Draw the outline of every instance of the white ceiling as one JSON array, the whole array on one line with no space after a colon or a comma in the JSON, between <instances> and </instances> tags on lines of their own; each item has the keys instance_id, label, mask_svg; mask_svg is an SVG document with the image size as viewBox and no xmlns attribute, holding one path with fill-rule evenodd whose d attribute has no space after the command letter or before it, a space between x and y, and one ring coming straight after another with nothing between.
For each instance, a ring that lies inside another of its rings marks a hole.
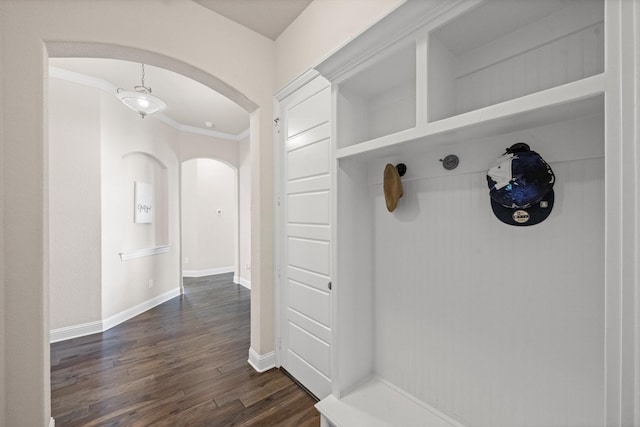
<instances>
[{"instance_id":1,"label":"white ceiling","mask_svg":"<svg viewBox=\"0 0 640 427\"><path fill-rule=\"evenodd\" d=\"M178 128L200 131L229 139L237 139L246 135L249 127L249 114L242 108L222 95L202 84L179 74L145 64L145 86L152 88L152 94L166 102L168 108L163 112L154 116ZM310 4L312 0L192 0L199 4L273 40ZM115 88L133 90L134 86L141 84L141 64L127 61L89 58L50 58L50 66L82 75L64 74L67 79L87 83L86 76L100 81L88 82L109 91ZM207 127L205 122L210 122L214 127Z\"/></svg>"},{"instance_id":2,"label":"white ceiling","mask_svg":"<svg viewBox=\"0 0 640 427\"><path fill-rule=\"evenodd\" d=\"M193 0L197 3L207 8L274 41L288 26L313 0Z\"/></svg>"},{"instance_id":3,"label":"white ceiling","mask_svg":"<svg viewBox=\"0 0 640 427\"><path fill-rule=\"evenodd\" d=\"M165 69L145 65L145 86L152 88L152 94L166 102L167 108L161 115L174 122L174 125L219 132L227 135L230 139L246 131L249 127L249 114L242 108L227 98L199 82ZM125 90L133 90L134 86L141 85L142 68L140 63L118 60L90 58L50 58L50 66L101 80L117 88L121 88ZM211 122L214 127L208 128L204 122Z\"/></svg>"}]
</instances>

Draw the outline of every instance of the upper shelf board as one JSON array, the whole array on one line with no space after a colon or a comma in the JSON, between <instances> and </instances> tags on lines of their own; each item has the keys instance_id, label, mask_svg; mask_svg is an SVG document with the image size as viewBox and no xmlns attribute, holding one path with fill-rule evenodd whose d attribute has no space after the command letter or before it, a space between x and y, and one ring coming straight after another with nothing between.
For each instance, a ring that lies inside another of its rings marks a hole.
<instances>
[{"instance_id":1,"label":"upper shelf board","mask_svg":"<svg viewBox=\"0 0 640 427\"><path fill-rule=\"evenodd\" d=\"M595 76L511 100L431 123L420 124L414 128L346 147L337 150L336 157L340 159L349 158L366 161L394 154L401 150L405 155L414 152L423 152L427 147L458 142L473 138L481 138L496 134L506 133L550 123L568 120L603 110L603 98L605 81L603 73Z\"/></svg>"}]
</instances>

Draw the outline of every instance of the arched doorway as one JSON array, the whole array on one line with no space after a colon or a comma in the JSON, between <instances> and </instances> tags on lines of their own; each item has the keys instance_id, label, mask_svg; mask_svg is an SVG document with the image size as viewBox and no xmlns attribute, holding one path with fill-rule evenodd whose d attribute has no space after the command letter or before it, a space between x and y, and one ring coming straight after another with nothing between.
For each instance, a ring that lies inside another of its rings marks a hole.
<instances>
[{"instance_id":1,"label":"arched doorway","mask_svg":"<svg viewBox=\"0 0 640 427\"><path fill-rule=\"evenodd\" d=\"M237 240L238 233L237 232L237 223L236 225L236 231L235 235L236 243L236 247L234 251L236 255L235 257L234 264L234 270L237 272L240 268L238 263L239 263L238 257ZM244 264L246 269L248 270L250 265L250 261L247 260L251 259L249 257L248 259L244 261L248 261ZM236 195L236 199L234 202L236 205L237 208L237 193ZM233 171L234 175L238 175L236 171ZM237 186L235 190L236 194L237 192ZM235 179L237 182L237 177ZM250 239L247 240L250 242ZM148 286L151 287L151 284ZM237 213L236 211L236 215L237 217ZM236 221L237 222L237 218Z\"/></svg>"},{"instance_id":2,"label":"arched doorway","mask_svg":"<svg viewBox=\"0 0 640 427\"><path fill-rule=\"evenodd\" d=\"M252 215L253 245L253 285L258 291L252 301L252 321L257 327L252 329L252 345L261 355L273 349L272 292L272 256L268 251L272 244L272 147L272 100L274 76L272 42L237 25L203 16L201 7L192 2L133 2L125 9L117 2L36 2L2 2L2 84L3 204L2 286L3 332L0 336L1 366L0 408L8 425L47 425L50 417L49 381L48 266L47 142L46 98L47 56L80 56L137 59L176 71L201 81L195 74L214 76L227 85L227 91L251 112L252 177L252 203L254 211L263 215ZM131 51L135 54L146 53L146 57L133 57ZM159 57L173 64L162 64ZM193 72L185 72L181 65Z\"/></svg>"},{"instance_id":3,"label":"arched doorway","mask_svg":"<svg viewBox=\"0 0 640 427\"><path fill-rule=\"evenodd\" d=\"M249 185L245 162L240 161L237 168L218 160L209 158L196 158L182 162L181 173L181 216L182 238L182 277L199 277L216 274L233 273L235 282L250 288L250 232L248 200Z\"/></svg>"}]
</instances>

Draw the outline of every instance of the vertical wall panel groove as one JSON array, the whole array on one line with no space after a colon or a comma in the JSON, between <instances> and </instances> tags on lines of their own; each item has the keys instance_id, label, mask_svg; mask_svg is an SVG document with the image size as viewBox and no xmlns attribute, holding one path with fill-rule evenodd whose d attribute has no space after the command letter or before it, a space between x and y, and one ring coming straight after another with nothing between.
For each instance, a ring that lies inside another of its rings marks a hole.
<instances>
[{"instance_id":1,"label":"vertical wall panel groove","mask_svg":"<svg viewBox=\"0 0 640 427\"><path fill-rule=\"evenodd\" d=\"M474 71L456 78L457 98L457 114L463 113L498 103L598 74L604 72L603 23L598 23L550 42Z\"/></svg>"},{"instance_id":2,"label":"vertical wall panel groove","mask_svg":"<svg viewBox=\"0 0 640 427\"><path fill-rule=\"evenodd\" d=\"M491 211L484 172L445 176L406 182L404 196L394 214L386 211L381 186L373 185L375 217L375 367L378 374L404 390L469 426L576 426L597 425L602 419L603 383L604 308L602 298L604 282L604 181L603 158L556 163L552 165L557 177L555 206L550 218L537 226L515 227L498 222Z\"/></svg>"}]
</instances>

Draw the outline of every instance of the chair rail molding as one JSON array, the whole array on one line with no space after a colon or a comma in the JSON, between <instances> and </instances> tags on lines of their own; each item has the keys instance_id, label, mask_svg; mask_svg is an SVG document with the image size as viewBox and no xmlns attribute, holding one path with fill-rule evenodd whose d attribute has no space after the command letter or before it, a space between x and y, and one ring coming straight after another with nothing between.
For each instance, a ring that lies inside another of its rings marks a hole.
<instances>
[{"instance_id":1,"label":"chair rail molding","mask_svg":"<svg viewBox=\"0 0 640 427\"><path fill-rule=\"evenodd\" d=\"M158 246L147 248L131 250L120 252L119 255L122 261L155 255L169 252L171 245L161 245Z\"/></svg>"}]
</instances>

